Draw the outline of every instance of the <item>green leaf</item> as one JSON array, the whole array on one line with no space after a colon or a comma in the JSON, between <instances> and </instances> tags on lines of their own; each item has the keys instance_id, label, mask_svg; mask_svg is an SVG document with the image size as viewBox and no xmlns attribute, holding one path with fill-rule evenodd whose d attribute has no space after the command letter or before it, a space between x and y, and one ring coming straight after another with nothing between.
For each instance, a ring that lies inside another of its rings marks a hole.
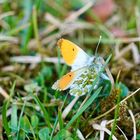
<instances>
[{"instance_id":1,"label":"green leaf","mask_svg":"<svg viewBox=\"0 0 140 140\"><path fill-rule=\"evenodd\" d=\"M136 136L136 140L140 140L140 134L137 134Z\"/></svg>"},{"instance_id":2,"label":"green leaf","mask_svg":"<svg viewBox=\"0 0 140 140\"><path fill-rule=\"evenodd\" d=\"M33 128L36 128L38 126L39 120L37 116L36 115L32 115L34 116L31 116L31 123Z\"/></svg>"},{"instance_id":3,"label":"green leaf","mask_svg":"<svg viewBox=\"0 0 140 140\"><path fill-rule=\"evenodd\" d=\"M39 136L40 140L49 140L50 138L50 130L48 128L44 128L39 131Z\"/></svg>"},{"instance_id":4,"label":"green leaf","mask_svg":"<svg viewBox=\"0 0 140 140\"><path fill-rule=\"evenodd\" d=\"M19 135L18 133L18 137L15 137L19 140L25 140L26 136L26 134L24 130L20 130Z\"/></svg>"},{"instance_id":5,"label":"green leaf","mask_svg":"<svg viewBox=\"0 0 140 140\"><path fill-rule=\"evenodd\" d=\"M122 84L124 83L119 82L119 84L115 84L117 85L115 86L121 90L121 97L124 97L128 95L129 91L129 90L126 85Z\"/></svg>"},{"instance_id":6,"label":"green leaf","mask_svg":"<svg viewBox=\"0 0 140 140\"><path fill-rule=\"evenodd\" d=\"M102 79L99 84L99 86L100 86L104 87L102 89L102 95L108 96L110 93L112 86L110 80L104 79Z\"/></svg>"},{"instance_id":7,"label":"green leaf","mask_svg":"<svg viewBox=\"0 0 140 140\"><path fill-rule=\"evenodd\" d=\"M23 115L25 116L21 118L20 121L20 133L19 137L21 138L26 136L27 138L28 136L28 134L32 133L34 140L36 140L35 132L34 131L31 124L30 123L30 122L27 116Z\"/></svg>"},{"instance_id":8,"label":"green leaf","mask_svg":"<svg viewBox=\"0 0 140 140\"><path fill-rule=\"evenodd\" d=\"M12 107L11 122L11 126L12 132L16 132L18 129L18 124L17 120L18 122L17 117L17 105L15 104L13 104Z\"/></svg>"},{"instance_id":9,"label":"green leaf","mask_svg":"<svg viewBox=\"0 0 140 140\"><path fill-rule=\"evenodd\" d=\"M31 132L30 129L30 123L28 118L26 117L28 116L23 116L20 121L20 128L24 130L26 133L30 133Z\"/></svg>"},{"instance_id":10,"label":"green leaf","mask_svg":"<svg viewBox=\"0 0 140 140\"><path fill-rule=\"evenodd\" d=\"M68 131L64 129L63 129L57 133L53 140L72 140L71 135L72 134Z\"/></svg>"}]
</instances>

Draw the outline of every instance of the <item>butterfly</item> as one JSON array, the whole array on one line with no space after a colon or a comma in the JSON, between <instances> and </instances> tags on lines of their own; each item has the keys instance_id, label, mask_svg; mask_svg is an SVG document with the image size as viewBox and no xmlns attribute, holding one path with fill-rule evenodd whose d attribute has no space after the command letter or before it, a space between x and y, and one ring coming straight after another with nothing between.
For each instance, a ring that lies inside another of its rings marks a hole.
<instances>
[{"instance_id":1,"label":"butterfly","mask_svg":"<svg viewBox=\"0 0 140 140\"><path fill-rule=\"evenodd\" d=\"M67 89L70 88L69 94L76 96L80 96L84 95L89 91L92 84L98 74L98 73L102 67L102 63L101 62L100 57L90 56L78 46L74 43L66 39L65 39L61 38L63 39L58 40L57 44L60 49L62 56L64 60L67 65L71 66L71 71L58 80L53 84L52 89L62 91Z\"/></svg>"}]
</instances>

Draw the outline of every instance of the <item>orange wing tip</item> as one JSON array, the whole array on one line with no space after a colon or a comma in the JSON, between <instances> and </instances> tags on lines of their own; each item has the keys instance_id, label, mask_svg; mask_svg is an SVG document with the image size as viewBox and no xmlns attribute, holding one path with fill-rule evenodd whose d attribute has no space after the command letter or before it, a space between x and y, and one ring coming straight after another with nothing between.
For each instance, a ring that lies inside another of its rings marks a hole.
<instances>
[{"instance_id":1,"label":"orange wing tip","mask_svg":"<svg viewBox=\"0 0 140 140\"><path fill-rule=\"evenodd\" d=\"M62 43L64 39L62 38L57 41L57 44L60 48L62 45Z\"/></svg>"}]
</instances>

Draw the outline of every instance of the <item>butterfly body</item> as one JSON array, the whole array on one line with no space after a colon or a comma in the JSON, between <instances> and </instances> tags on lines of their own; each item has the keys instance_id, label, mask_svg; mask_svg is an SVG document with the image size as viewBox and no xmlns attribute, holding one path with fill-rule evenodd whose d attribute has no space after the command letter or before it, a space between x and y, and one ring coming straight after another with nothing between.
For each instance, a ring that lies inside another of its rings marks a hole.
<instances>
[{"instance_id":1,"label":"butterfly body","mask_svg":"<svg viewBox=\"0 0 140 140\"><path fill-rule=\"evenodd\" d=\"M90 89L94 80L95 80L98 74L102 67L102 63L101 62L100 57L94 57L96 56L91 57L85 53L82 49L75 44L68 40L64 39L60 39L57 44L58 44L59 47L63 58L67 65L68 64L72 68L70 72L62 77L62 78L58 80L53 84L52 88L56 90L65 90L69 88L70 88L70 94L76 96L81 96L86 94ZM96 84L97 86L98 84L98 80Z\"/></svg>"}]
</instances>

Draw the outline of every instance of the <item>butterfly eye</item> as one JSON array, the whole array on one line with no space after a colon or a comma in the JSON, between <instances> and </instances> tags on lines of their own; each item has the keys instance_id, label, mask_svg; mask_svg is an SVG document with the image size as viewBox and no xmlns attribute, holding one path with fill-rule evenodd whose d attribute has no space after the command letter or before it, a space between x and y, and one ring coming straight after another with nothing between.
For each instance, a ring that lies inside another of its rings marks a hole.
<instances>
[{"instance_id":1,"label":"butterfly eye","mask_svg":"<svg viewBox=\"0 0 140 140\"><path fill-rule=\"evenodd\" d=\"M71 74L68 75L71 77Z\"/></svg>"},{"instance_id":2,"label":"butterfly eye","mask_svg":"<svg viewBox=\"0 0 140 140\"><path fill-rule=\"evenodd\" d=\"M74 51L74 47L72 50Z\"/></svg>"}]
</instances>

